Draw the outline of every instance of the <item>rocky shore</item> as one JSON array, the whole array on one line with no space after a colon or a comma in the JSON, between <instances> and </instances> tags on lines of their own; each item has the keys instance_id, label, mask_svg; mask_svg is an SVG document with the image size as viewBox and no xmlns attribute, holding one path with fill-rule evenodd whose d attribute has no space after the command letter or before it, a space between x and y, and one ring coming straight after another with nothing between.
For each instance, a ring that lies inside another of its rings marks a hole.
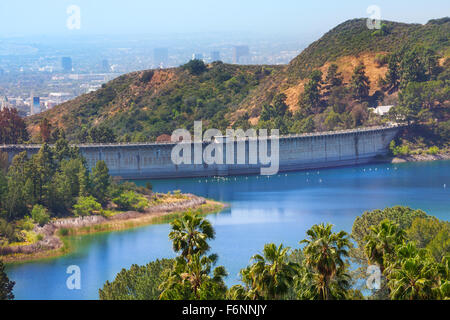
<instances>
[{"instance_id":1,"label":"rocky shore","mask_svg":"<svg viewBox=\"0 0 450 320\"><path fill-rule=\"evenodd\" d=\"M429 154L418 154L403 156L396 157L392 158L391 162L394 163L415 162L427 161L446 160L450 160L450 153L446 152L448 153L440 153L435 155Z\"/></svg>"},{"instance_id":2,"label":"rocky shore","mask_svg":"<svg viewBox=\"0 0 450 320\"><path fill-rule=\"evenodd\" d=\"M57 251L63 249L64 244L59 235L59 231L63 229L75 231L85 228L94 227L92 233L96 230L103 231L102 228L95 229L96 226L114 226L113 230L123 229L146 224L151 224L155 218L178 212L182 212L190 209L195 210L200 208L204 205L209 204L217 209L219 207L224 207L224 205L217 202L207 200L204 198L190 194L184 194L185 199L181 199L175 202L162 203L148 207L144 212L130 211L119 213L111 217L106 217L98 215L81 217L67 218L53 220L42 227L36 226L33 231L37 234L42 235L42 240L36 242L28 245L21 245L0 247L0 255L4 261L9 262L38 259L45 256L46 253L53 252L55 256ZM126 222L134 222L132 224ZM52 256L52 254L47 255Z\"/></svg>"}]
</instances>

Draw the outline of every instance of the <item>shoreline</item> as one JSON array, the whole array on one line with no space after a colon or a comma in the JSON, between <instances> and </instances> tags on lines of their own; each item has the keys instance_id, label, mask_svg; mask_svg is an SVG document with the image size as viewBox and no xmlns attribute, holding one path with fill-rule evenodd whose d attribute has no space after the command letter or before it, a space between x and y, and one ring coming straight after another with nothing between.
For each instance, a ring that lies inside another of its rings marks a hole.
<instances>
[{"instance_id":1,"label":"shoreline","mask_svg":"<svg viewBox=\"0 0 450 320\"><path fill-rule=\"evenodd\" d=\"M73 218L64 218L53 221L42 227L36 227L35 231L46 234L44 239L35 243L28 245L17 246L0 248L0 259L6 264L10 264L30 262L54 258L65 255L73 251L68 240L70 236L82 236L90 234L103 233L127 230L154 224L167 223L180 216L188 210L197 210L202 215L206 215L218 212L224 209L228 205L217 201L207 199L190 194L183 194L188 197L188 201L180 201L182 206L176 205L168 206L164 204L148 208L142 213L134 211L122 212L114 216L107 218L100 216L92 216ZM427 154L417 154L405 156L397 156L395 157L389 156L376 159L372 163L390 163L395 164L413 162L427 162L445 160L450 160L450 152L433 155ZM2 253L11 248L18 251L7 254ZM29 253L21 251L27 251L27 247L34 252Z\"/></svg>"},{"instance_id":2,"label":"shoreline","mask_svg":"<svg viewBox=\"0 0 450 320\"><path fill-rule=\"evenodd\" d=\"M373 160L372 163L390 163L395 164L413 162L424 162L441 161L450 160L450 152L446 152L440 153L434 155L430 154L413 154L402 156L391 156L387 155L378 157Z\"/></svg>"},{"instance_id":3,"label":"shoreline","mask_svg":"<svg viewBox=\"0 0 450 320\"><path fill-rule=\"evenodd\" d=\"M428 154L416 154L404 156L400 156L394 157L392 158L391 163L396 163L417 162L422 162L435 161L446 160L450 160L450 152L445 152L447 153L439 153L434 155Z\"/></svg>"},{"instance_id":4,"label":"shoreline","mask_svg":"<svg viewBox=\"0 0 450 320\"><path fill-rule=\"evenodd\" d=\"M201 215L207 215L219 212L228 206L223 203L190 194L183 194L189 198L176 204L163 204L148 208L143 213L134 211L122 212L108 218L101 216L92 216L72 218L65 218L52 221L42 227L36 226L34 230L44 235L43 239L35 243L27 245L6 247L0 248L0 259L6 264L13 264L39 261L63 256L73 251L68 238L74 236L82 236L90 234L103 233L122 231L154 224L167 223L180 216L190 210L198 212Z\"/></svg>"}]
</instances>

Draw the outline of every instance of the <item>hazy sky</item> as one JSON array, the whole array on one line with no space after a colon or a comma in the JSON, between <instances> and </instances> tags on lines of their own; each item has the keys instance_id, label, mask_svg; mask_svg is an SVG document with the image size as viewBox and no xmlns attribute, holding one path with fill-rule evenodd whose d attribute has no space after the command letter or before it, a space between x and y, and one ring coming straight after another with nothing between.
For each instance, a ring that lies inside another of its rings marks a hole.
<instances>
[{"instance_id":1,"label":"hazy sky","mask_svg":"<svg viewBox=\"0 0 450 320\"><path fill-rule=\"evenodd\" d=\"M315 0L311 1L293 0L134 0L0 0L0 36L70 34L119 34L206 32L216 31L223 32L252 32L266 34L286 33L295 34L305 34L322 33L339 23L351 18L368 16L366 10L371 5L379 5L383 19L407 22L424 23L430 19L450 15L450 0ZM67 26L68 15L66 10L71 4L80 7L81 24L79 29L70 30Z\"/></svg>"}]
</instances>

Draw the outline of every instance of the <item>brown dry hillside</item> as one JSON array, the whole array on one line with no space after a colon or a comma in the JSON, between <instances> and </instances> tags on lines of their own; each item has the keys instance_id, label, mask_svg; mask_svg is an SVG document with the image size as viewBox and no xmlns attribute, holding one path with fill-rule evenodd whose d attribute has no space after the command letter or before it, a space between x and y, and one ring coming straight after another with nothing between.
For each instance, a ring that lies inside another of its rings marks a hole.
<instances>
[{"instance_id":1,"label":"brown dry hillside","mask_svg":"<svg viewBox=\"0 0 450 320\"><path fill-rule=\"evenodd\" d=\"M348 82L355 67L360 63L364 63L371 85L371 94L379 89L378 79L386 74L387 67L379 65L375 60L376 54L386 54L394 52L402 47L407 49L418 45L430 48L436 52L444 63L449 52L450 18L433 20L424 25L382 21L383 29L376 31L367 29L366 19L357 19L346 21L328 32L321 38L312 44L286 66L246 66L225 64L217 62L197 70L192 69L191 63L178 68L162 70L150 70L131 73L120 77L106 84L96 92L84 95L58 106L51 110L27 119L28 127L34 137L38 138L38 126L44 117L49 119L54 127L59 127L64 129L68 138L74 141L84 141L87 132L94 127L105 126L113 130L119 141L143 141L154 140L162 134L170 134L176 128L183 128L191 129L195 120L204 120L204 126L225 129L247 114L251 123L256 124L261 113L262 106L271 103L276 94L285 93L287 97L286 103L293 112L297 109L299 97L310 73L318 69L322 71L325 77L330 64L335 63L343 76L344 82Z\"/></svg>"}]
</instances>

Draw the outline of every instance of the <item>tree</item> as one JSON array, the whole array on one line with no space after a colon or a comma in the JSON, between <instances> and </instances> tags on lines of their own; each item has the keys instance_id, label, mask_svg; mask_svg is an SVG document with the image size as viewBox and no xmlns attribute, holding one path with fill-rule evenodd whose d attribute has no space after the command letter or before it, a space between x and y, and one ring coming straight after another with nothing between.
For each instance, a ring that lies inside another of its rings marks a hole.
<instances>
[{"instance_id":1,"label":"tree","mask_svg":"<svg viewBox=\"0 0 450 320\"><path fill-rule=\"evenodd\" d=\"M161 293L160 286L167 278L166 274L168 269L172 268L175 262L175 259L164 259L151 262L144 266L132 265L129 270L123 269L116 276L113 282L106 281L102 289L99 289L99 294L100 300L158 300Z\"/></svg>"},{"instance_id":2,"label":"tree","mask_svg":"<svg viewBox=\"0 0 450 320\"><path fill-rule=\"evenodd\" d=\"M15 283L14 281L10 281L5 271L4 265L3 264L1 260L0 261L0 300L13 300L14 298L13 290Z\"/></svg>"},{"instance_id":3,"label":"tree","mask_svg":"<svg viewBox=\"0 0 450 320\"><path fill-rule=\"evenodd\" d=\"M353 97L361 102L365 101L369 98L370 82L369 78L366 76L365 69L365 65L361 63L354 69L353 74L351 78L350 86Z\"/></svg>"},{"instance_id":4,"label":"tree","mask_svg":"<svg viewBox=\"0 0 450 320\"><path fill-rule=\"evenodd\" d=\"M104 125L100 125L102 126L90 128L89 133L88 132L89 141L93 143L113 143L117 142L117 137L112 129Z\"/></svg>"},{"instance_id":5,"label":"tree","mask_svg":"<svg viewBox=\"0 0 450 320\"><path fill-rule=\"evenodd\" d=\"M411 82L421 82L426 80L426 71L424 63L421 58L420 53L420 49L414 48L413 50L409 50L404 54L400 63L401 74L400 83L400 88L404 88Z\"/></svg>"},{"instance_id":6,"label":"tree","mask_svg":"<svg viewBox=\"0 0 450 320\"><path fill-rule=\"evenodd\" d=\"M321 105L321 95L320 93L323 73L319 70L315 70L310 76L309 81L305 84L304 91L300 97L299 105L303 109L306 114L315 113L319 113Z\"/></svg>"},{"instance_id":7,"label":"tree","mask_svg":"<svg viewBox=\"0 0 450 320\"><path fill-rule=\"evenodd\" d=\"M346 265L344 258L348 257L348 250L351 244L347 234L343 231L336 233L332 233L332 225L328 225L321 224L319 225L314 225L311 229L307 231L308 239L301 241L300 244L306 244L304 251L306 266L311 271L306 273L307 278L313 283L313 290L308 290L315 293L312 297L322 300L327 300L335 298L342 298L345 294L348 287L348 281L349 277L346 272Z\"/></svg>"},{"instance_id":8,"label":"tree","mask_svg":"<svg viewBox=\"0 0 450 320\"><path fill-rule=\"evenodd\" d=\"M142 212L144 211L147 206L148 208L148 200L144 197L131 190L130 190L120 194L120 195L112 200L118 207L121 210L136 210Z\"/></svg>"},{"instance_id":9,"label":"tree","mask_svg":"<svg viewBox=\"0 0 450 320\"><path fill-rule=\"evenodd\" d=\"M42 141L42 142L46 143L50 143L52 141L50 141L52 130L52 126L48 119L47 118L43 118L39 125L39 130Z\"/></svg>"},{"instance_id":10,"label":"tree","mask_svg":"<svg viewBox=\"0 0 450 320\"><path fill-rule=\"evenodd\" d=\"M188 70L190 74L195 75L199 75L206 71L207 70L206 66L202 60L195 59L190 61L183 66L184 69Z\"/></svg>"},{"instance_id":11,"label":"tree","mask_svg":"<svg viewBox=\"0 0 450 320\"><path fill-rule=\"evenodd\" d=\"M376 264L380 267L381 272L383 273L395 259L395 255L397 247L403 244L406 239L404 230L400 229L398 225L389 220L382 220L379 225L370 227L368 235L364 238L366 242L364 249L369 263Z\"/></svg>"},{"instance_id":12,"label":"tree","mask_svg":"<svg viewBox=\"0 0 450 320\"><path fill-rule=\"evenodd\" d=\"M19 116L18 111L14 108L5 108L0 111L0 144L15 144L22 143L28 140L29 137L24 120Z\"/></svg>"},{"instance_id":13,"label":"tree","mask_svg":"<svg viewBox=\"0 0 450 320\"><path fill-rule=\"evenodd\" d=\"M101 204L97 202L95 198L91 196L87 196L89 197L79 197L77 202L74 206L74 214L79 217L82 216L89 216L95 213L100 213L101 209L102 209Z\"/></svg>"},{"instance_id":14,"label":"tree","mask_svg":"<svg viewBox=\"0 0 450 320\"><path fill-rule=\"evenodd\" d=\"M378 226L382 221L387 219L399 225L399 228L406 230L411 227L414 220L418 218L428 218L427 214L421 210L415 210L408 207L396 206L391 208L387 208L380 210L366 211L360 216L356 218L353 224L351 236L356 242L360 250L363 250L366 243L364 239L366 235L370 233L370 228L373 226ZM356 255L362 258L360 254Z\"/></svg>"},{"instance_id":15,"label":"tree","mask_svg":"<svg viewBox=\"0 0 450 320\"><path fill-rule=\"evenodd\" d=\"M388 70L387 72L385 81L387 85L389 90L393 91L397 90L400 84L400 80L401 74L399 62L400 62L400 58L398 53L394 53L389 56L388 65Z\"/></svg>"},{"instance_id":16,"label":"tree","mask_svg":"<svg viewBox=\"0 0 450 320\"><path fill-rule=\"evenodd\" d=\"M216 267L213 271L212 268L216 263L218 258L216 255L205 256L199 252L191 256L190 260L186 261L183 256L177 258L173 268L170 272L167 280L162 283L160 287L161 291L160 300L221 300L225 298L226 290L224 279L228 274L223 266Z\"/></svg>"},{"instance_id":17,"label":"tree","mask_svg":"<svg viewBox=\"0 0 450 320\"><path fill-rule=\"evenodd\" d=\"M49 206L52 196L51 191L51 181L56 171L57 166L54 159L53 151L47 143L44 143L38 153L32 157L30 165L31 165L30 170L33 175L34 173L34 180L33 182L35 190L35 195L38 202L47 206Z\"/></svg>"},{"instance_id":18,"label":"tree","mask_svg":"<svg viewBox=\"0 0 450 320\"><path fill-rule=\"evenodd\" d=\"M189 211L181 217L171 222L172 231L170 232L169 237L173 243L173 248L175 252L181 252L182 257L189 261L194 253L204 253L208 251L210 247L207 241L215 238L215 232L210 222L206 219L191 211Z\"/></svg>"},{"instance_id":19,"label":"tree","mask_svg":"<svg viewBox=\"0 0 450 320\"><path fill-rule=\"evenodd\" d=\"M388 277L389 281L388 284L391 290L390 295L392 300L411 300L434 299L438 298L437 290L439 286L437 265L427 254L426 250L419 250L412 244L408 244L398 248L397 259L395 267Z\"/></svg>"},{"instance_id":20,"label":"tree","mask_svg":"<svg viewBox=\"0 0 450 320\"><path fill-rule=\"evenodd\" d=\"M341 86L343 84L343 80L342 75L338 70L338 66L335 64L331 64L329 68L328 69L325 81L326 81L328 89L331 90L332 88Z\"/></svg>"},{"instance_id":21,"label":"tree","mask_svg":"<svg viewBox=\"0 0 450 320\"><path fill-rule=\"evenodd\" d=\"M14 157L7 174L8 186L7 191L2 200L2 207L6 214L6 219L11 220L23 218L28 213L28 209L27 205L33 198L29 189L24 187L26 183L29 173L27 169L27 161L28 161L26 152L22 152Z\"/></svg>"},{"instance_id":22,"label":"tree","mask_svg":"<svg viewBox=\"0 0 450 320\"><path fill-rule=\"evenodd\" d=\"M91 177L90 179L92 183L92 193L95 198L103 205L105 205L107 201L107 193L109 187L111 183L111 179L109 174L109 170L104 160L101 160L96 163L96 166L92 170Z\"/></svg>"},{"instance_id":23,"label":"tree","mask_svg":"<svg viewBox=\"0 0 450 320\"><path fill-rule=\"evenodd\" d=\"M50 216L48 213L47 209L40 205L34 205L34 206L31 212L31 216L35 223L42 227L43 226L50 220Z\"/></svg>"},{"instance_id":24,"label":"tree","mask_svg":"<svg viewBox=\"0 0 450 320\"><path fill-rule=\"evenodd\" d=\"M298 265L289 259L289 248L284 248L282 244L277 246L273 243L264 245L263 253L252 256L253 264L245 269L241 270L241 278L246 287L239 285L230 288L229 297L253 300L257 300L261 299L268 300L277 300L281 299L288 294L298 270Z\"/></svg>"}]
</instances>

